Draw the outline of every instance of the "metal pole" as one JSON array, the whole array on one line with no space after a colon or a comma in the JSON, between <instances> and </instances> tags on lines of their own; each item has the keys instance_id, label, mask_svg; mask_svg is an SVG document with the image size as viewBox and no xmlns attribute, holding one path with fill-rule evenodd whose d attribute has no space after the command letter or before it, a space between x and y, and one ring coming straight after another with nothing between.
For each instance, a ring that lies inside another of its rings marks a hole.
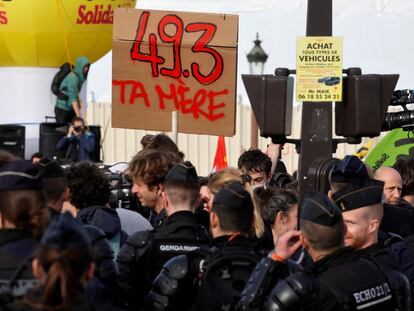
<instances>
[{"instance_id":1,"label":"metal pole","mask_svg":"<svg viewBox=\"0 0 414 311\"><path fill-rule=\"evenodd\" d=\"M250 147L254 149L258 149L258 125L252 109L251 110L251 145Z\"/></svg>"},{"instance_id":2,"label":"metal pole","mask_svg":"<svg viewBox=\"0 0 414 311\"><path fill-rule=\"evenodd\" d=\"M332 103L322 102L303 102L302 113L301 136L301 148L299 162L299 174L300 202L306 193L315 189L315 181L309 179L309 169L316 159L332 157L333 146L332 145ZM307 23L306 36L332 36L332 0L308 0Z\"/></svg>"},{"instance_id":3,"label":"metal pole","mask_svg":"<svg viewBox=\"0 0 414 311\"><path fill-rule=\"evenodd\" d=\"M252 109L250 110L251 116L251 130L250 147L253 149L258 149L258 126L257 121L254 114ZM250 65L250 74L253 74L253 70L251 62ZM263 74L263 70L264 64L262 67L261 74Z\"/></svg>"},{"instance_id":4,"label":"metal pole","mask_svg":"<svg viewBox=\"0 0 414 311\"><path fill-rule=\"evenodd\" d=\"M178 144L178 113L177 111L173 111L172 114L172 139L177 146Z\"/></svg>"}]
</instances>

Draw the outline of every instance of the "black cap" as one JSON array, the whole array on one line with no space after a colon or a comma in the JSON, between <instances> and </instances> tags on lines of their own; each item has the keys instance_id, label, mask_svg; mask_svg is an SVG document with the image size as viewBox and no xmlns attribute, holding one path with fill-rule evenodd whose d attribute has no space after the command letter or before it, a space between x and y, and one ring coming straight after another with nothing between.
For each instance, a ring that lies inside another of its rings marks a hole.
<instances>
[{"instance_id":1,"label":"black cap","mask_svg":"<svg viewBox=\"0 0 414 311\"><path fill-rule=\"evenodd\" d=\"M366 167L362 161L358 157L351 155L346 155L343 160L333 166L330 172L330 182L346 183L358 179L368 179L369 175Z\"/></svg>"},{"instance_id":2,"label":"black cap","mask_svg":"<svg viewBox=\"0 0 414 311\"><path fill-rule=\"evenodd\" d=\"M37 164L40 168L41 178L46 179L57 178L66 177L65 171L64 170L58 162L54 160L50 160L45 158L45 159L40 160Z\"/></svg>"},{"instance_id":3,"label":"black cap","mask_svg":"<svg viewBox=\"0 0 414 311\"><path fill-rule=\"evenodd\" d=\"M324 226L331 227L338 223L342 218L341 212L338 206L331 201L327 196L319 192L312 192L307 194L306 194L300 209L300 218Z\"/></svg>"},{"instance_id":4,"label":"black cap","mask_svg":"<svg viewBox=\"0 0 414 311\"><path fill-rule=\"evenodd\" d=\"M187 162L177 164L172 167L167 174L164 180L164 183L168 183L167 182L172 180L176 181L180 181L194 184L199 185L199 179L195 168L190 162L186 161Z\"/></svg>"},{"instance_id":5,"label":"black cap","mask_svg":"<svg viewBox=\"0 0 414 311\"><path fill-rule=\"evenodd\" d=\"M348 184L335 193L332 198L336 204L340 207L343 212L375 204L382 203L383 197L383 192L384 182L372 179L364 179L362 180L356 180Z\"/></svg>"},{"instance_id":6,"label":"black cap","mask_svg":"<svg viewBox=\"0 0 414 311\"><path fill-rule=\"evenodd\" d=\"M38 166L34 165L30 161L20 160L16 160L8 163L0 168L0 191L27 190L41 190L43 185L42 184L42 179L40 178L40 174Z\"/></svg>"},{"instance_id":7,"label":"black cap","mask_svg":"<svg viewBox=\"0 0 414 311\"><path fill-rule=\"evenodd\" d=\"M238 208L242 207L249 208L253 209L254 207L252 199L250 193L246 191L242 184L238 182L234 182L229 185L222 188L218 191L214 197L213 204L213 209L215 205L223 205L232 208Z\"/></svg>"},{"instance_id":8,"label":"black cap","mask_svg":"<svg viewBox=\"0 0 414 311\"><path fill-rule=\"evenodd\" d=\"M52 222L49 225L45 232L41 241L41 244L50 247L54 248L58 250L64 250L71 247L89 246L89 240L86 232L82 226L70 213L66 212L58 217L53 218Z\"/></svg>"}]
</instances>

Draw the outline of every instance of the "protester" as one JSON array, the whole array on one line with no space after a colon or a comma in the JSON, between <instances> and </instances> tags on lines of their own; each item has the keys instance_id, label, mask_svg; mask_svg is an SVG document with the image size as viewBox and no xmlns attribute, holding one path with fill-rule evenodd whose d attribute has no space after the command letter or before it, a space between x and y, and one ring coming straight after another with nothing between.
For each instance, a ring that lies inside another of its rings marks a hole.
<instances>
[{"instance_id":1,"label":"protester","mask_svg":"<svg viewBox=\"0 0 414 311\"><path fill-rule=\"evenodd\" d=\"M403 200L413 207L414 207L414 159L408 159L406 160L399 160L395 163L394 168L398 171L401 176L402 180L402 187L401 196Z\"/></svg>"},{"instance_id":2,"label":"protester","mask_svg":"<svg viewBox=\"0 0 414 311\"><path fill-rule=\"evenodd\" d=\"M279 236L290 230L295 230L297 227L298 205L298 199L295 193L291 191L283 189L277 189L271 188L269 189L259 188L255 190L255 197L261 212L265 227L265 234L272 239L264 246L267 251L273 250Z\"/></svg>"},{"instance_id":3,"label":"protester","mask_svg":"<svg viewBox=\"0 0 414 311\"><path fill-rule=\"evenodd\" d=\"M42 183L38 169L35 165L28 161L17 160L4 165L0 169L0 307L11 301L24 295L28 289L32 287L35 283L31 267L31 260L40 238L49 221L49 215L46 206L46 200L42 190Z\"/></svg>"},{"instance_id":4,"label":"protester","mask_svg":"<svg viewBox=\"0 0 414 311\"><path fill-rule=\"evenodd\" d=\"M163 225L158 227L151 231L141 231L131 236L121 250L117 259L120 269L118 283L125 302L129 309L134 309L143 305L152 283L166 261L172 257L208 247L208 233L200 224L194 214L195 209L200 199L200 187L196 170L191 164L186 162L174 165L164 179L162 197L165 203L165 209L167 217Z\"/></svg>"},{"instance_id":5,"label":"protester","mask_svg":"<svg viewBox=\"0 0 414 311\"><path fill-rule=\"evenodd\" d=\"M94 134L90 131L86 130L84 121L81 117L76 117L69 128L67 135L63 136L58 142L56 146L57 150L66 150L65 160L70 160L68 161L74 162L92 160L92 156L95 151L96 145L96 139Z\"/></svg>"},{"instance_id":6,"label":"protester","mask_svg":"<svg viewBox=\"0 0 414 311\"><path fill-rule=\"evenodd\" d=\"M398 160L394 167L399 168L399 170L390 167L385 167L378 169L375 175L377 179L381 180L385 183L384 188L384 195L385 201L383 205L384 207L384 215L380 229L383 231L397 234L403 238L405 238L414 233L414 210L409 202L405 201L411 199L409 193L414 193L412 189L411 173L405 163L409 161L402 160ZM404 172L404 177L400 175L399 171Z\"/></svg>"},{"instance_id":7,"label":"protester","mask_svg":"<svg viewBox=\"0 0 414 311\"><path fill-rule=\"evenodd\" d=\"M253 149L244 152L238 159L238 168L244 173L250 175L251 179L251 184L253 188L262 187L266 187L271 179L272 175L271 173L272 163L270 158L265 154L261 151L257 149Z\"/></svg>"},{"instance_id":8,"label":"protester","mask_svg":"<svg viewBox=\"0 0 414 311\"><path fill-rule=\"evenodd\" d=\"M176 154L182 161L184 158L184 154L180 151L179 150L177 146L170 137L164 134L158 134L156 135L151 136L153 137L148 137L148 141L147 143L144 139L144 143L141 139L141 142L144 147L144 149L153 149L162 151L166 152L170 152Z\"/></svg>"},{"instance_id":9,"label":"protester","mask_svg":"<svg viewBox=\"0 0 414 311\"><path fill-rule=\"evenodd\" d=\"M155 135L149 134L144 135L141 139L140 142L140 143L143 149L147 148L146 147L154 136Z\"/></svg>"},{"instance_id":10,"label":"protester","mask_svg":"<svg viewBox=\"0 0 414 311\"><path fill-rule=\"evenodd\" d=\"M175 153L161 151L154 149L145 149L137 153L131 161L127 170L127 173L133 181L132 191L137 197L143 207L151 210L149 221L154 228L161 225L166 216L164 208L166 207L162 195L164 179L171 167L175 164L181 162L181 158Z\"/></svg>"},{"instance_id":11,"label":"protester","mask_svg":"<svg viewBox=\"0 0 414 311\"><path fill-rule=\"evenodd\" d=\"M384 187L383 191L385 202L386 203L395 205L399 203L401 198L402 184L402 179L398 171L391 167L381 167L376 171L374 175L374 179L384 182Z\"/></svg>"},{"instance_id":12,"label":"protester","mask_svg":"<svg viewBox=\"0 0 414 311\"><path fill-rule=\"evenodd\" d=\"M71 123L75 117L80 117L81 106L80 105L79 94L81 90L83 84L86 80L90 68L90 64L88 58L83 56L77 58L74 70L65 77L61 83L59 90L64 94L67 99L63 99L57 98L56 101L55 110L56 122L61 123Z\"/></svg>"},{"instance_id":13,"label":"protester","mask_svg":"<svg viewBox=\"0 0 414 311\"><path fill-rule=\"evenodd\" d=\"M67 173L68 185L70 190L69 201L76 209L76 218L82 223L86 225L92 225L97 227L103 231L110 242L112 248L116 255L121 247L127 239L127 234L122 230L119 216L116 211L108 206L110 189L109 186L109 181L103 172L94 164L90 162L80 162L70 166Z\"/></svg>"}]
</instances>

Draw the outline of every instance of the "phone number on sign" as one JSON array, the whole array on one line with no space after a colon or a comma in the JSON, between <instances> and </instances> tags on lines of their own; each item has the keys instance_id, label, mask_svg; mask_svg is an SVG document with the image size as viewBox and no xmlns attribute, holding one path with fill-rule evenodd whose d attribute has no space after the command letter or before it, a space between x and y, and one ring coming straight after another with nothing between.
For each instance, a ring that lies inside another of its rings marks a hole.
<instances>
[{"instance_id":1,"label":"phone number on sign","mask_svg":"<svg viewBox=\"0 0 414 311\"><path fill-rule=\"evenodd\" d=\"M333 101L337 101L340 100L340 96L337 94L299 94L298 97L298 99L303 101L310 100Z\"/></svg>"}]
</instances>

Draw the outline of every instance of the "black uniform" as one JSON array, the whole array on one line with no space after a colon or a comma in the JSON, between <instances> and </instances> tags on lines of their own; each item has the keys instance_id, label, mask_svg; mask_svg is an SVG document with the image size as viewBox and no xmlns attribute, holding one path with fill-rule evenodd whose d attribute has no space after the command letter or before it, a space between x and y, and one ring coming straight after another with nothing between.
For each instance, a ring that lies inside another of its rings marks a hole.
<instances>
[{"instance_id":1,"label":"black uniform","mask_svg":"<svg viewBox=\"0 0 414 311\"><path fill-rule=\"evenodd\" d=\"M381 271L376 264L353 253L351 249L343 248L317 261L310 272L299 272L279 281L269 296L264 306L264 310L352 310L410 310L411 306L409 295L409 283L403 275L395 270Z\"/></svg>"},{"instance_id":2,"label":"black uniform","mask_svg":"<svg viewBox=\"0 0 414 311\"><path fill-rule=\"evenodd\" d=\"M357 254L350 248L343 248L344 224L340 209L325 195L316 192L307 194L301 205L300 221L303 222L303 237L309 250L324 256L315 262L310 270L292 274L285 278L283 274L285 270L278 268L283 263L277 262L262 261L251 278L241 298L239 309L244 310L299 310L319 310L323 311L338 310L411 310L410 286L406 277L400 272L386 267L382 267L371 260ZM266 269L278 276L279 280L269 295L267 294L271 278L265 276ZM320 236L311 236L316 233ZM264 307L261 301L265 300ZM266 299L261 298L268 295ZM263 273L258 273L261 269ZM260 266L264 266L263 270Z\"/></svg>"},{"instance_id":3,"label":"black uniform","mask_svg":"<svg viewBox=\"0 0 414 311\"><path fill-rule=\"evenodd\" d=\"M239 300L240 295L246 284L251 274L260 258L255 252L253 247L248 239L242 236L238 236L232 239L230 236L224 236L214 239L208 256L200 267L200 280L197 297L193 310L232 310Z\"/></svg>"},{"instance_id":4,"label":"black uniform","mask_svg":"<svg viewBox=\"0 0 414 311\"><path fill-rule=\"evenodd\" d=\"M391 232L397 234L403 238L404 238L414 233L414 209L410 204L403 200L401 200L397 205L383 204L384 212L380 227L381 230L385 232Z\"/></svg>"},{"instance_id":5,"label":"black uniform","mask_svg":"<svg viewBox=\"0 0 414 311\"><path fill-rule=\"evenodd\" d=\"M162 209L158 214L155 212L156 211L150 210L148 220L154 229L162 225L166 219L167 217L165 209Z\"/></svg>"},{"instance_id":6,"label":"black uniform","mask_svg":"<svg viewBox=\"0 0 414 311\"><path fill-rule=\"evenodd\" d=\"M2 229L0 232L0 306L1 306L8 302L10 298L18 298L23 296L27 290L34 286L36 282L32 272L32 261L34 252L38 244L38 242L34 240L29 232L18 229Z\"/></svg>"},{"instance_id":7,"label":"black uniform","mask_svg":"<svg viewBox=\"0 0 414 311\"><path fill-rule=\"evenodd\" d=\"M376 243L372 245L363 249L356 251L357 254L363 257L370 259L374 262L378 264L379 266L384 267L391 269L399 270L398 263L394 261L390 254L388 252L381 243Z\"/></svg>"},{"instance_id":8,"label":"black uniform","mask_svg":"<svg viewBox=\"0 0 414 311\"><path fill-rule=\"evenodd\" d=\"M405 243L399 240L398 236L384 233L380 231L378 238L379 242L357 251L358 254L371 260L377 264L382 269L394 269L404 273L412 285L414 278L414 266L412 263L412 257L407 250ZM343 212L348 212L360 208L369 209L374 208L378 209L382 201L384 184L383 182L366 178L361 179L356 179L348 183L338 191L333 194L332 198L337 204L341 206ZM383 221L385 219L386 209L389 213L389 207L385 206ZM392 216L395 211L388 214Z\"/></svg>"},{"instance_id":9,"label":"black uniform","mask_svg":"<svg viewBox=\"0 0 414 311\"><path fill-rule=\"evenodd\" d=\"M392 299L392 290L395 289L394 293L401 289L408 288L408 284L402 275L399 275L399 284L394 289L392 282L398 282L397 275L391 282L386 274L373 263L367 260L360 258L349 249L345 248L329 255L316 263L312 272L317 275L321 289L320 304L315 304L315 310L324 310L323 306L330 306L334 307L334 303L330 302L329 296L335 296L335 301L337 305L344 309L344 305L348 306L352 309L379 310L394 310Z\"/></svg>"},{"instance_id":10,"label":"black uniform","mask_svg":"<svg viewBox=\"0 0 414 311\"><path fill-rule=\"evenodd\" d=\"M117 259L119 270L118 282L121 298L126 305L131 308L142 307L154 279L157 276L165 262L175 256L188 253L199 250L201 248L207 248L208 242L208 235L205 229L198 222L194 214L189 211L178 211L168 217L163 225L151 231L146 231L138 232L129 237L126 243L121 249Z\"/></svg>"},{"instance_id":11,"label":"black uniform","mask_svg":"<svg viewBox=\"0 0 414 311\"><path fill-rule=\"evenodd\" d=\"M248 238L238 235L232 236L223 236L216 238L212 241L212 247L207 251L174 257L165 264L161 272L154 281L153 287L147 299L147 310L178 310L182 311L189 310L233 310L240 298L240 295L260 257L256 253L253 245Z\"/></svg>"},{"instance_id":12,"label":"black uniform","mask_svg":"<svg viewBox=\"0 0 414 311\"><path fill-rule=\"evenodd\" d=\"M385 244L381 242L376 243L364 249L356 251L359 255L370 259L382 268L396 270L404 274L407 278L410 284L411 290L414 294L414 254L410 252L409 247L407 247L406 241L400 241L398 240L388 245L386 240Z\"/></svg>"}]
</instances>

